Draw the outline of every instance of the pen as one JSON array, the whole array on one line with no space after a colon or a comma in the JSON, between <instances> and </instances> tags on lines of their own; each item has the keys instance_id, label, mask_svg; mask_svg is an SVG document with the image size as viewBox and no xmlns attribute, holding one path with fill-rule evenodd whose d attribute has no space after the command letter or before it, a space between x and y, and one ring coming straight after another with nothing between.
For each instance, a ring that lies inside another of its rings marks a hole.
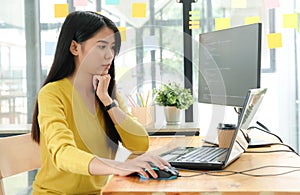
<instances>
[{"instance_id":1,"label":"pen","mask_svg":"<svg viewBox=\"0 0 300 195\"><path fill-rule=\"evenodd\" d=\"M146 108L148 105L148 101L150 93L150 89L147 94L145 105Z\"/></svg>"},{"instance_id":2,"label":"pen","mask_svg":"<svg viewBox=\"0 0 300 195\"><path fill-rule=\"evenodd\" d=\"M143 107L145 107L142 95L140 93L139 96L142 108Z\"/></svg>"},{"instance_id":3,"label":"pen","mask_svg":"<svg viewBox=\"0 0 300 195\"><path fill-rule=\"evenodd\" d=\"M132 106L132 107L136 107L136 103L133 102L135 101L133 101L131 96L127 95L127 97L129 101Z\"/></svg>"},{"instance_id":4,"label":"pen","mask_svg":"<svg viewBox=\"0 0 300 195\"><path fill-rule=\"evenodd\" d=\"M138 93L136 93L137 102L139 106L142 106L141 101L139 97Z\"/></svg>"}]
</instances>

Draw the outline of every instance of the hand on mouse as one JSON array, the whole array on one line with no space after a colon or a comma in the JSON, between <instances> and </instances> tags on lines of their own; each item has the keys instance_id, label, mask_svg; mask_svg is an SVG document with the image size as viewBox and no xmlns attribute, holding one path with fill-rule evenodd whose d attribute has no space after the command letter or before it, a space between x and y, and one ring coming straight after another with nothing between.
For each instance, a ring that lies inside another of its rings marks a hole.
<instances>
[{"instance_id":1,"label":"hand on mouse","mask_svg":"<svg viewBox=\"0 0 300 195\"><path fill-rule=\"evenodd\" d=\"M164 169L165 166L170 166L170 164L162 159L161 157L149 154L150 153L146 153L144 154L139 156L135 158L119 164L115 167L117 170L117 175L124 176L125 176L129 175L133 173L137 173L141 174L141 175L146 178L150 178L146 172L147 169L147 171L153 178L157 178L158 176L154 170L152 168L151 164L155 165L156 166L161 169Z\"/></svg>"}]
</instances>

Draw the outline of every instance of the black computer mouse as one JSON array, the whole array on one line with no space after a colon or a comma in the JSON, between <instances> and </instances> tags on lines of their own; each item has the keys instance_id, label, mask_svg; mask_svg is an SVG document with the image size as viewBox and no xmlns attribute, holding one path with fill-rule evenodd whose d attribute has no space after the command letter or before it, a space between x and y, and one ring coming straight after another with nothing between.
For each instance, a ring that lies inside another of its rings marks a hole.
<instances>
[{"instance_id":1,"label":"black computer mouse","mask_svg":"<svg viewBox=\"0 0 300 195\"><path fill-rule=\"evenodd\" d=\"M175 179L179 176L179 172L178 171L175 167L171 167L165 166L164 169L161 169L155 166L152 166L152 168L156 173L158 176L157 178L153 178L151 174L146 170L147 175L148 173L149 178L145 178L143 175L139 174L140 178L143 180L153 179L158 180L170 180Z\"/></svg>"}]
</instances>

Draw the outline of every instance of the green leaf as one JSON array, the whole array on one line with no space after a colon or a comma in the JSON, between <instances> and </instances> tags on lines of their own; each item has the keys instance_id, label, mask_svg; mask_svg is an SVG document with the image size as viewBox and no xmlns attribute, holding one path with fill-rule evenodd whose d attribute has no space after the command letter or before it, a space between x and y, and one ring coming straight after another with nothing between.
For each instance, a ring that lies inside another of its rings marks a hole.
<instances>
[{"instance_id":1,"label":"green leaf","mask_svg":"<svg viewBox=\"0 0 300 195\"><path fill-rule=\"evenodd\" d=\"M162 85L158 88L155 88L153 91L156 96L156 103L161 106L174 106L178 108L179 109L187 109L194 103L194 99L192 95L191 90L186 88L180 87L180 85L174 82L170 82Z\"/></svg>"}]
</instances>

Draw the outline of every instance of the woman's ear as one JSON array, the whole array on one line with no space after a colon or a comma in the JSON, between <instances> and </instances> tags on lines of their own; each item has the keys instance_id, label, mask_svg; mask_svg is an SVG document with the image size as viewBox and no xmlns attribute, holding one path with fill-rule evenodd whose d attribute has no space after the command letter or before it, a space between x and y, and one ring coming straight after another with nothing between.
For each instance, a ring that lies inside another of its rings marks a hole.
<instances>
[{"instance_id":1,"label":"woman's ear","mask_svg":"<svg viewBox=\"0 0 300 195\"><path fill-rule=\"evenodd\" d=\"M72 40L70 47L70 52L75 56L79 55L78 54L78 45L79 45L76 41Z\"/></svg>"}]
</instances>

